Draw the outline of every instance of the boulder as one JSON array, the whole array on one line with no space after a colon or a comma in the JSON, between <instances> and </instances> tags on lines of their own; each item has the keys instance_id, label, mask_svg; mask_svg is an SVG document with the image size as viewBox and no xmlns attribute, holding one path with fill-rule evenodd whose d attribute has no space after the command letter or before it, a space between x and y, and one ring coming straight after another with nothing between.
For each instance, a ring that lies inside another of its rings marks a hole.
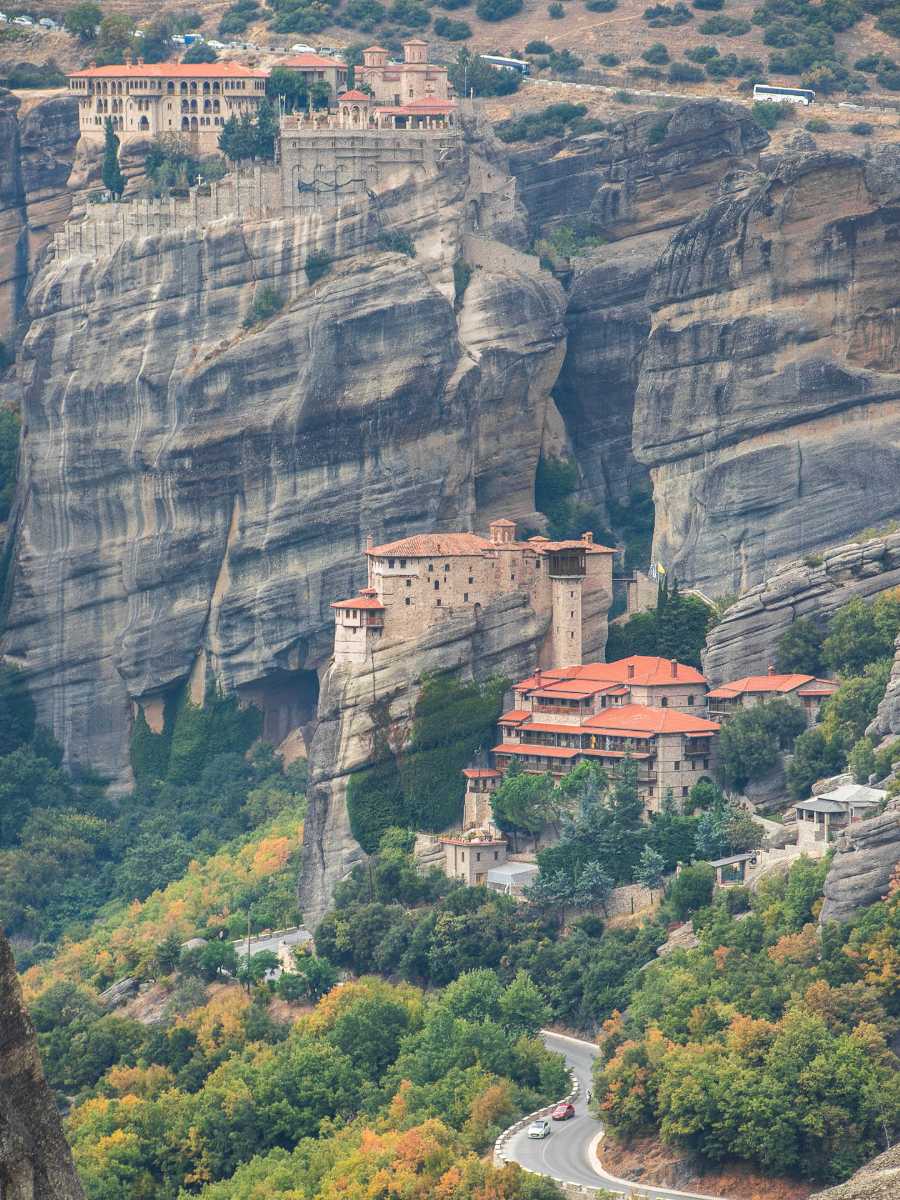
<instances>
[{"instance_id":1,"label":"boulder","mask_svg":"<svg viewBox=\"0 0 900 1200\"><path fill-rule=\"evenodd\" d=\"M836 838L836 851L826 878L824 888L824 902L820 915L820 923L832 920L843 922L848 920L859 910L883 898L900 863L900 806L894 806L875 818L857 823Z\"/></svg>"}]
</instances>

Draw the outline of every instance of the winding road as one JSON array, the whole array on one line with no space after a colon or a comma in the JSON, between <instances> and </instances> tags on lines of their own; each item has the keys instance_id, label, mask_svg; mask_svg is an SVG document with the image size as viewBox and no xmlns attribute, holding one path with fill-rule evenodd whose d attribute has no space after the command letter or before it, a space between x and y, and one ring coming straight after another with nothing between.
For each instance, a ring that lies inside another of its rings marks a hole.
<instances>
[{"instance_id":1,"label":"winding road","mask_svg":"<svg viewBox=\"0 0 900 1200\"><path fill-rule=\"evenodd\" d=\"M591 1071L597 1048L592 1043L543 1030L542 1037L548 1048L562 1054L579 1082L579 1094L575 1104L576 1116L564 1122L553 1122L551 1135L541 1140L527 1138L527 1128L515 1134L504 1147L504 1156L529 1170L560 1181L595 1187L602 1187L619 1194L658 1200L716 1200L720 1199L663 1187L632 1183L609 1174L592 1165L592 1145L602 1132L602 1123L589 1114L586 1096L592 1086Z\"/></svg>"}]
</instances>

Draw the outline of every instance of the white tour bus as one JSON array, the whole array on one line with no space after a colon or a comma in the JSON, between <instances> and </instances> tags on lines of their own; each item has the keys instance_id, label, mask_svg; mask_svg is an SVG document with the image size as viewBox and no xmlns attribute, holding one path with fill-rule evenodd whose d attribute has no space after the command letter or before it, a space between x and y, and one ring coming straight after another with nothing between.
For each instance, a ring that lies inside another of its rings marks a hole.
<instances>
[{"instance_id":1,"label":"white tour bus","mask_svg":"<svg viewBox=\"0 0 900 1200\"><path fill-rule=\"evenodd\" d=\"M512 70L524 75L529 74L529 62L512 58L493 55L482 55L477 56L495 68L502 69Z\"/></svg>"},{"instance_id":2,"label":"white tour bus","mask_svg":"<svg viewBox=\"0 0 900 1200\"><path fill-rule=\"evenodd\" d=\"M755 84L753 90L753 100L809 105L815 102L816 93L809 89L783 87L761 84Z\"/></svg>"}]
</instances>

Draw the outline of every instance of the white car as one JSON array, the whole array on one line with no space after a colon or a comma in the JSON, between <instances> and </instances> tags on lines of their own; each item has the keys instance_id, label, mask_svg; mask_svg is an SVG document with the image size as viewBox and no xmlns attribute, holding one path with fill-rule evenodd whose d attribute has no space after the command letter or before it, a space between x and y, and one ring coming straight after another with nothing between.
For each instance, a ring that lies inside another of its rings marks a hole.
<instances>
[{"instance_id":1,"label":"white car","mask_svg":"<svg viewBox=\"0 0 900 1200\"><path fill-rule=\"evenodd\" d=\"M49 18L42 18L37 22L40 26L46 29L51 30L59 28L58 24L53 20Z\"/></svg>"},{"instance_id":2,"label":"white car","mask_svg":"<svg viewBox=\"0 0 900 1200\"><path fill-rule=\"evenodd\" d=\"M9 19L6 14L0 12L0 22L7 23Z\"/></svg>"},{"instance_id":3,"label":"white car","mask_svg":"<svg viewBox=\"0 0 900 1200\"><path fill-rule=\"evenodd\" d=\"M543 1139L550 1135L551 1131L551 1126L549 1120L541 1118L534 1121L528 1128L528 1132L527 1136L531 1139Z\"/></svg>"},{"instance_id":4,"label":"white car","mask_svg":"<svg viewBox=\"0 0 900 1200\"><path fill-rule=\"evenodd\" d=\"M34 23L30 18L23 16L15 17L12 23L22 26L27 26L31 27Z\"/></svg>"},{"instance_id":5,"label":"white car","mask_svg":"<svg viewBox=\"0 0 900 1200\"><path fill-rule=\"evenodd\" d=\"M298 43L291 46L290 49L292 53L317 53L314 47L310 45L301 43Z\"/></svg>"},{"instance_id":6,"label":"white car","mask_svg":"<svg viewBox=\"0 0 900 1200\"><path fill-rule=\"evenodd\" d=\"M206 44L210 47L217 50L225 48L225 44L219 41L215 40L209 40Z\"/></svg>"}]
</instances>

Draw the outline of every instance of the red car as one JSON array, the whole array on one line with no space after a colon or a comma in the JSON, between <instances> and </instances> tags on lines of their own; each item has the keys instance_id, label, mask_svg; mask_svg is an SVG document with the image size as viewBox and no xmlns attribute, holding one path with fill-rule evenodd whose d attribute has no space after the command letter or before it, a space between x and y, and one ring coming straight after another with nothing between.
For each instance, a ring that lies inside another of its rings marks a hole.
<instances>
[{"instance_id":1,"label":"red car","mask_svg":"<svg viewBox=\"0 0 900 1200\"><path fill-rule=\"evenodd\" d=\"M553 1120L558 1121L566 1120L575 1116L575 1108L570 1102L561 1102L553 1111L551 1115Z\"/></svg>"}]
</instances>

